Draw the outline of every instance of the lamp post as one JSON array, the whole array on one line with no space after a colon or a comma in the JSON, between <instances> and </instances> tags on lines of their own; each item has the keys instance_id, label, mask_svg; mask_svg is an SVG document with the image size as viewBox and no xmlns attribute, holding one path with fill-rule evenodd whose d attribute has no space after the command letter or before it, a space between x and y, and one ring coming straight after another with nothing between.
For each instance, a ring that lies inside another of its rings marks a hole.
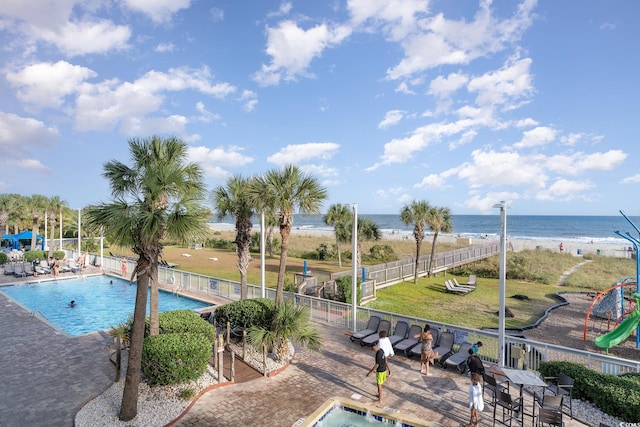
<instances>
[{"instance_id":1,"label":"lamp post","mask_svg":"<svg viewBox=\"0 0 640 427\"><path fill-rule=\"evenodd\" d=\"M77 248L78 252L77 257L80 257L81 251L81 210L83 209L78 209L78 241Z\"/></svg>"},{"instance_id":2,"label":"lamp post","mask_svg":"<svg viewBox=\"0 0 640 427\"><path fill-rule=\"evenodd\" d=\"M352 316L353 332L357 331L357 261L357 233L358 225L357 208L357 204L352 203L351 205L353 210L353 219L352 242Z\"/></svg>"},{"instance_id":3,"label":"lamp post","mask_svg":"<svg viewBox=\"0 0 640 427\"><path fill-rule=\"evenodd\" d=\"M506 204L504 200L492 207L500 209L501 222L500 237L500 254L499 277L499 325L498 330L499 334L498 343L498 367L503 369L504 365L505 339L505 312L506 276Z\"/></svg>"},{"instance_id":4,"label":"lamp post","mask_svg":"<svg viewBox=\"0 0 640 427\"><path fill-rule=\"evenodd\" d=\"M264 210L261 211L260 226L260 251L261 267L260 271L261 285L261 297L265 298L266 294L265 287L265 230L265 214Z\"/></svg>"}]
</instances>

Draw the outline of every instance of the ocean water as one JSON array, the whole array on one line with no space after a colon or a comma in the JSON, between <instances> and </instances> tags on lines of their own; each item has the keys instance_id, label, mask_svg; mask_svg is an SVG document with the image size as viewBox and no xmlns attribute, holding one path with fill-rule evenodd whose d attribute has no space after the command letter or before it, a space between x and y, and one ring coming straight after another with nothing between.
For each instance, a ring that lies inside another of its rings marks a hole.
<instances>
[{"instance_id":1,"label":"ocean water","mask_svg":"<svg viewBox=\"0 0 640 427\"><path fill-rule=\"evenodd\" d=\"M630 246L629 241L615 234L616 229L625 235L628 231L635 239L640 239L640 234L633 226L640 228L640 217L629 217L631 223L621 215L615 216L559 216L509 215L507 210L507 237L511 239L526 240L544 240L583 243L619 244L623 246ZM453 232L445 234L461 237L499 239L501 221L500 214L495 215L452 215ZM403 225L399 215L383 214L359 214L359 218L368 218L377 224L383 234L393 234L410 235L413 229L413 225ZM294 216L293 229L299 229L333 231L332 227L326 225L323 221L324 215L306 215L298 214ZM235 221L231 216L220 219L214 219L213 223L233 227ZM256 230L259 226L259 219L255 218L253 222Z\"/></svg>"}]
</instances>

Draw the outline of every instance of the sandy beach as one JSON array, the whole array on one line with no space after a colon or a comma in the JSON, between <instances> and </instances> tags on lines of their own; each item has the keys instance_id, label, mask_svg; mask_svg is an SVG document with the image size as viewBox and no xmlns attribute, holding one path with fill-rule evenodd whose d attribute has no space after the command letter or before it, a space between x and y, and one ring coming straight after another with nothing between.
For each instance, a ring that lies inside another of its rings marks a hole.
<instances>
[{"instance_id":1,"label":"sandy beach","mask_svg":"<svg viewBox=\"0 0 640 427\"><path fill-rule=\"evenodd\" d=\"M560 243L562 243L562 251L578 257L587 254L598 254L606 256L625 258L631 258L633 251L629 251L629 247L614 243L602 243L580 242L539 239L507 239L507 249L517 252L525 250L549 250L560 253ZM499 240L458 238L456 235L442 234L438 236L438 242L454 244L464 246L494 242L499 244ZM307 236L333 238L333 231L305 228L297 228L293 225L292 236ZM382 240L413 240L413 235L405 233L394 232L382 234ZM234 224L220 224L208 223L209 228L214 231L231 232L235 231ZM432 236L427 234L422 244L427 244L431 242ZM259 232L259 227L254 225L254 232ZM278 236L279 232L276 228L275 232Z\"/></svg>"}]
</instances>

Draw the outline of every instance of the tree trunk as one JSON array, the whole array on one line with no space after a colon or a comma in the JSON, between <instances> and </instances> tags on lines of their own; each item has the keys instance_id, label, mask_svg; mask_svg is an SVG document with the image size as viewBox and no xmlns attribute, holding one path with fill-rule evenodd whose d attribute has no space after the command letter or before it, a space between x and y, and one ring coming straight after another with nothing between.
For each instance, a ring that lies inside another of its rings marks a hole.
<instances>
[{"instance_id":1,"label":"tree trunk","mask_svg":"<svg viewBox=\"0 0 640 427\"><path fill-rule=\"evenodd\" d=\"M438 234L437 230L433 236L430 258L428 273L428 277L431 277L433 274L433 265L435 257L436 246L436 242Z\"/></svg>"},{"instance_id":2,"label":"tree trunk","mask_svg":"<svg viewBox=\"0 0 640 427\"><path fill-rule=\"evenodd\" d=\"M248 298L247 273L248 266L251 260L250 250L251 244L251 235L252 225L251 221L244 219L236 220L236 237L235 241L236 245L236 251L238 258L238 269L240 273L240 294L241 301Z\"/></svg>"},{"instance_id":3,"label":"tree trunk","mask_svg":"<svg viewBox=\"0 0 640 427\"><path fill-rule=\"evenodd\" d=\"M158 265L158 257L154 254L151 264L151 277L147 276L151 285L150 289L150 325L149 334L152 336L159 335L159 302L157 277ZM140 283L138 280L139 285L140 287Z\"/></svg>"},{"instance_id":4,"label":"tree trunk","mask_svg":"<svg viewBox=\"0 0 640 427\"><path fill-rule=\"evenodd\" d=\"M338 254L338 258L339 268L342 268L341 257L341 253L340 249L339 242L338 238L336 236L336 245Z\"/></svg>"},{"instance_id":5,"label":"tree trunk","mask_svg":"<svg viewBox=\"0 0 640 427\"><path fill-rule=\"evenodd\" d=\"M121 345L122 345L120 336L116 337L116 371L115 382L119 382L120 381L121 371L121 360L122 354Z\"/></svg>"},{"instance_id":6,"label":"tree trunk","mask_svg":"<svg viewBox=\"0 0 640 427\"><path fill-rule=\"evenodd\" d=\"M281 250L279 268L275 301L275 308L277 309L279 305L283 300L284 284L286 269L286 264L288 252L288 246L291 229L291 224L281 226L280 230L282 242L281 243Z\"/></svg>"},{"instance_id":7,"label":"tree trunk","mask_svg":"<svg viewBox=\"0 0 640 427\"><path fill-rule=\"evenodd\" d=\"M128 365L126 375L123 396L119 416L120 421L129 421L137 415L138 393L141 369L142 347L144 339L147 298L148 293L149 277L146 270L141 270L138 279L134 314L132 328L132 334L129 348Z\"/></svg>"},{"instance_id":8,"label":"tree trunk","mask_svg":"<svg viewBox=\"0 0 640 427\"><path fill-rule=\"evenodd\" d=\"M416 235L416 258L415 263L414 280L414 284L417 284L418 278L418 273L419 261L421 254L421 246L422 240L421 236Z\"/></svg>"}]
</instances>

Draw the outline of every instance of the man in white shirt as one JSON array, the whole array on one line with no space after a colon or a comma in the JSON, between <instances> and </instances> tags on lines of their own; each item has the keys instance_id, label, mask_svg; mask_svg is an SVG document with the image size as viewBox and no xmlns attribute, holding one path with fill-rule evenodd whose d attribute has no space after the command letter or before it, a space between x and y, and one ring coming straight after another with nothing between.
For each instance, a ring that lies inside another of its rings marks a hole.
<instances>
[{"instance_id":1,"label":"man in white shirt","mask_svg":"<svg viewBox=\"0 0 640 427\"><path fill-rule=\"evenodd\" d=\"M391 376L391 373L389 365L389 358L395 355L390 339L387 336L387 332L383 330L379 332L379 337L378 344L379 348L383 350L385 354L387 361L387 368L388 376Z\"/></svg>"}]
</instances>

